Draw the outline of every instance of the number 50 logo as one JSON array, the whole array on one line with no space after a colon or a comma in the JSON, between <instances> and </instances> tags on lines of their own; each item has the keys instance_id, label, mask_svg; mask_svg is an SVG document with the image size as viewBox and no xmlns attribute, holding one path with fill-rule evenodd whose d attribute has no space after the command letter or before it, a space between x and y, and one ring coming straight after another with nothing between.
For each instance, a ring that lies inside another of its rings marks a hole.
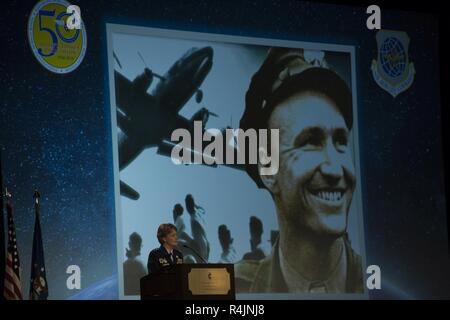
<instances>
[{"instance_id":1,"label":"number 50 logo","mask_svg":"<svg viewBox=\"0 0 450 320\"><path fill-rule=\"evenodd\" d=\"M44 0L37 3L34 7L30 15L28 22L28 37L31 49L39 62L47 69L53 72L62 74L70 72L76 69L81 63L85 55L87 43L86 31L77 6L75 11L70 3L64 0Z\"/></svg>"}]
</instances>

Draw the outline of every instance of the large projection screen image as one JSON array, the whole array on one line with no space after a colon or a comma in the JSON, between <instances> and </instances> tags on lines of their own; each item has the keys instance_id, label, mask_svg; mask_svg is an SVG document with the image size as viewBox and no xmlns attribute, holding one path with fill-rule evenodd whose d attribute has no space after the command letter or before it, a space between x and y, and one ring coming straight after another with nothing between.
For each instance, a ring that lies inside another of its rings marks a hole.
<instances>
[{"instance_id":1,"label":"large projection screen image","mask_svg":"<svg viewBox=\"0 0 450 320\"><path fill-rule=\"evenodd\" d=\"M119 299L139 299L139 279L148 273L147 260L150 251L160 246L156 235L159 224L172 223L177 227L178 245L186 263L234 263L237 299L368 298L364 275L366 269L361 186L364 182L360 172L356 71L358 66L352 46L323 43L290 41L199 33L114 24L107 24L108 87L111 110L116 210L117 259L119 279ZM279 129L279 155L271 158L277 169L275 174L266 176L258 174L258 165L222 161L232 149L237 154L245 150L235 136L228 141L227 130L235 131L253 128L257 135L264 130ZM172 139L176 128L191 133L191 149L184 150L182 155L191 157L192 162L177 161L172 157L182 141ZM216 149L212 159L206 155L207 147L219 141L215 146L223 146L220 152ZM203 140L199 151L194 144L208 133L215 137L208 141Z\"/></svg>"}]
</instances>

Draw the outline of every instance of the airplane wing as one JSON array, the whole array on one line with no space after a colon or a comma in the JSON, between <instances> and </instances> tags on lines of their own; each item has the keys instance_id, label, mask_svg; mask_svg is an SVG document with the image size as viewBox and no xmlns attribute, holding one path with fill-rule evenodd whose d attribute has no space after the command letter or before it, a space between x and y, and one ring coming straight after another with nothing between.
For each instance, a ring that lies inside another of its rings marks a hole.
<instances>
[{"instance_id":1,"label":"airplane wing","mask_svg":"<svg viewBox=\"0 0 450 320\"><path fill-rule=\"evenodd\" d=\"M129 136L134 137L140 134L148 124L149 119L156 108L156 99L151 95L146 92L151 82L148 78L152 76L146 73L145 73L136 77L135 81L131 81L117 71L115 71L115 89L117 112L117 123L121 130Z\"/></svg>"},{"instance_id":2,"label":"airplane wing","mask_svg":"<svg viewBox=\"0 0 450 320\"><path fill-rule=\"evenodd\" d=\"M182 116L178 115L176 117L175 128L183 128L191 131L192 129L193 131L193 121L190 120Z\"/></svg>"},{"instance_id":3,"label":"airplane wing","mask_svg":"<svg viewBox=\"0 0 450 320\"><path fill-rule=\"evenodd\" d=\"M126 108L128 103L131 101L133 89L132 82L120 73L118 71L114 71L115 77L115 85L116 105L120 108Z\"/></svg>"},{"instance_id":4,"label":"airplane wing","mask_svg":"<svg viewBox=\"0 0 450 320\"><path fill-rule=\"evenodd\" d=\"M173 149L176 145L177 144L169 140L164 140L158 145L157 154L168 157L171 157L172 151ZM229 164L224 163L219 166L223 166L238 170L245 171L245 166L242 164ZM193 159L193 155L197 153L198 153L198 151L193 149L187 149L186 151L191 153L191 159ZM220 165L217 164L211 164L211 165L204 163L201 164L203 165L216 168ZM191 165L188 163L184 164L187 165ZM204 155L203 153L202 156Z\"/></svg>"},{"instance_id":5,"label":"airplane wing","mask_svg":"<svg viewBox=\"0 0 450 320\"><path fill-rule=\"evenodd\" d=\"M140 194L130 186L124 182L122 181L120 181L120 191L121 195L126 197L132 200L138 200L140 196Z\"/></svg>"},{"instance_id":6,"label":"airplane wing","mask_svg":"<svg viewBox=\"0 0 450 320\"><path fill-rule=\"evenodd\" d=\"M169 136L161 141L158 145L157 154L169 157L171 157L172 152L173 148L177 145L176 143L171 141ZM194 126L193 125L193 121L178 115L176 121L176 128L183 128L189 130L191 133L192 138L194 135L192 131ZM244 165L240 164L225 164L221 164L221 165L240 170L245 170ZM191 158L193 158L194 154L199 153L197 150L191 149L187 149L186 151L191 153ZM215 164L209 165L205 163L201 164L211 167L216 167L219 165ZM235 154L237 154L237 150L235 147ZM204 134L204 129L203 132ZM190 164L185 164L188 165Z\"/></svg>"}]
</instances>

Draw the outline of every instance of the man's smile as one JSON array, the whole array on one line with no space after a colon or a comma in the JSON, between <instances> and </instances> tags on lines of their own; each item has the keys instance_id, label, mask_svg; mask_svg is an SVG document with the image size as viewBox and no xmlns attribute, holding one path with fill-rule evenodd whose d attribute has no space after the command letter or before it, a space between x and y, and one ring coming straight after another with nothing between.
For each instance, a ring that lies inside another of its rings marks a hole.
<instances>
[{"instance_id":1,"label":"man's smile","mask_svg":"<svg viewBox=\"0 0 450 320\"><path fill-rule=\"evenodd\" d=\"M309 202L314 206L318 206L321 210L319 211L324 211L327 213L337 213L342 207L344 205L346 192L347 192L348 188L336 187L322 187L318 188L306 188L307 197L311 200Z\"/></svg>"},{"instance_id":2,"label":"man's smile","mask_svg":"<svg viewBox=\"0 0 450 320\"><path fill-rule=\"evenodd\" d=\"M337 202L341 200L343 196L344 192L345 191L340 190L330 189L324 189L320 190L310 191L314 196L320 198L321 200L333 202Z\"/></svg>"}]
</instances>

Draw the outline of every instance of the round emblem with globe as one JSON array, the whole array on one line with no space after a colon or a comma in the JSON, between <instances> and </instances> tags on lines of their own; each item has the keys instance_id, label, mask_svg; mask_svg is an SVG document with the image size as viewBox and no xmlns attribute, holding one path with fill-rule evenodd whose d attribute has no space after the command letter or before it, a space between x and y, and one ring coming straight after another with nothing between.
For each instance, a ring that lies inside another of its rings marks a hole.
<instances>
[{"instance_id":1,"label":"round emblem with globe","mask_svg":"<svg viewBox=\"0 0 450 320\"><path fill-rule=\"evenodd\" d=\"M378 49L378 60L373 59L371 67L374 80L379 86L391 94L394 98L409 88L413 83L415 72L414 64L409 59L408 49L410 40L406 32L402 31L388 30L381 30L376 33L376 38Z\"/></svg>"},{"instance_id":2,"label":"round emblem with globe","mask_svg":"<svg viewBox=\"0 0 450 320\"><path fill-rule=\"evenodd\" d=\"M380 63L383 70L387 75L393 78L397 78L401 76L404 72L406 68L407 64L407 58L405 49L402 43L397 38L391 37L387 37L380 47Z\"/></svg>"}]
</instances>

